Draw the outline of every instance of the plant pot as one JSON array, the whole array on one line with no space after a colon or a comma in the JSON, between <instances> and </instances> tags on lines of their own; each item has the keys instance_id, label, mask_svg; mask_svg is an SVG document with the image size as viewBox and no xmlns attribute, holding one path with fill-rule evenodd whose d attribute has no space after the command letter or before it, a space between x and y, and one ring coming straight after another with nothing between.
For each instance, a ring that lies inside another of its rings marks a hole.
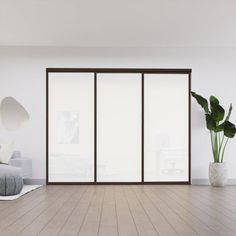
<instances>
[{"instance_id":1,"label":"plant pot","mask_svg":"<svg viewBox=\"0 0 236 236\"><path fill-rule=\"evenodd\" d=\"M209 180L211 185L216 187L220 187L224 186L227 182L227 168L226 163L217 163L211 162L209 166Z\"/></svg>"}]
</instances>

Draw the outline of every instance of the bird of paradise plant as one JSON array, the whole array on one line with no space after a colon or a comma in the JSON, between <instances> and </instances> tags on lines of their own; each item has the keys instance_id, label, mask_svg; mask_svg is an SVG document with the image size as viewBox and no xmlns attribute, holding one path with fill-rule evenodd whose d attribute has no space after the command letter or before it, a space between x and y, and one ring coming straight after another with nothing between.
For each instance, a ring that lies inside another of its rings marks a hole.
<instances>
[{"instance_id":1,"label":"bird of paradise plant","mask_svg":"<svg viewBox=\"0 0 236 236\"><path fill-rule=\"evenodd\" d=\"M224 108L220 105L219 100L214 96L210 96L209 101L203 97L198 94L194 93L196 92L191 92L192 95L204 110L205 114L206 122L206 126L207 128L210 132L212 151L215 164L216 163L221 163L224 161L224 157L225 149L229 139L234 137L236 132L236 128L234 124L229 121L230 116L231 116L232 109L232 105L231 103L227 114L225 118L225 112Z\"/></svg>"}]
</instances>

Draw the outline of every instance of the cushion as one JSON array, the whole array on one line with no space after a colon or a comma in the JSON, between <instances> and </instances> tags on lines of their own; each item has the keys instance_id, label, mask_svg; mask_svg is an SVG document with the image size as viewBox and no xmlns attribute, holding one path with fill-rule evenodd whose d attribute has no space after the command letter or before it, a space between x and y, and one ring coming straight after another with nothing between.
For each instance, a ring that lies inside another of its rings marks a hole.
<instances>
[{"instance_id":1,"label":"cushion","mask_svg":"<svg viewBox=\"0 0 236 236\"><path fill-rule=\"evenodd\" d=\"M0 195L3 196L15 195L20 193L23 187L23 179L21 175L21 169L19 168L14 167L2 164L0 164Z\"/></svg>"},{"instance_id":2,"label":"cushion","mask_svg":"<svg viewBox=\"0 0 236 236\"><path fill-rule=\"evenodd\" d=\"M3 143L5 144L0 143L0 163L8 164L9 160L10 160L13 153L13 144L12 142L10 143Z\"/></svg>"},{"instance_id":3,"label":"cushion","mask_svg":"<svg viewBox=\"0 0 236 236\"><path fill-rule=\"evenodd\" d=\"M0 164L0 176L8 176L17 175L22 176L22 173L21 168L11 166L3 164Z\"/></svg>"}]
</instances>

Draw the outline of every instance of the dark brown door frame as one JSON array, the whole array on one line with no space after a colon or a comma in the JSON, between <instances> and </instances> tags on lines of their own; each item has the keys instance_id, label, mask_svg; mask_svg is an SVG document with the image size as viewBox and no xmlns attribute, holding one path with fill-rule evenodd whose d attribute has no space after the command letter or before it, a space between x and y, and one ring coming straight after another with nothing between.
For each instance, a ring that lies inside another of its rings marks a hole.
<instances>
[{"instance_id":1,"label":"dark brown door frame","mask_svg":"<svg viewBox=\"0 0 236 236\"><path fill-rule=\"evenodd\" d=\"M180 69L178 68L174 69L141 68L46 68L46 181L47 185L74 185L78 184L83 185L93 185L100 184L98 185L107 184L105 185L114 184L191 184L191 75L192 69ZM48 122L49 116L49 109L48 105L49 101L49 73L94 73L94 182L49 182L49 167L48 152L49 148L48 146L49 126ZM97 182L97 73L141 73L141 109L142 111L141 118L142 116L141 127L141 182ZM188 181L154 181L148 182L144 181L144 117L144 74L188 74L188 107L189 111L188 116L188 161Z\"/></svg>"}]
</instances>

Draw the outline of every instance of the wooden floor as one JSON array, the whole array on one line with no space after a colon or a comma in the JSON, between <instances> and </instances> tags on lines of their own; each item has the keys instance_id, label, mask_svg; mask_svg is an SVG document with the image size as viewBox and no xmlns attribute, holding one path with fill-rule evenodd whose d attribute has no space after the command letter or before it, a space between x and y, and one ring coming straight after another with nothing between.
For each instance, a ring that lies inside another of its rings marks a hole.
<instances>
[{"instance_id":1,"label":"wooden floor","mask_svg":"<svg viewBox=\"0 0 236 236\"><path fill-rule=\"evenodd\" d=\"M184 236L201 235L212 236L221 235L225 236L230 235L236 235L236 187L230 186L223 188L214 188L207 186L149 185L119 185L115 186L47 186L30 193L17 200L9 202L0 201L0 235L25 235L29 236L38 235L46 235L50 236L57 235L102 235L106 236L125 235L129 236L136 235L148 236L151 235L165 235L172 236L177 235Z\"/></svg>"}]
</instances>

